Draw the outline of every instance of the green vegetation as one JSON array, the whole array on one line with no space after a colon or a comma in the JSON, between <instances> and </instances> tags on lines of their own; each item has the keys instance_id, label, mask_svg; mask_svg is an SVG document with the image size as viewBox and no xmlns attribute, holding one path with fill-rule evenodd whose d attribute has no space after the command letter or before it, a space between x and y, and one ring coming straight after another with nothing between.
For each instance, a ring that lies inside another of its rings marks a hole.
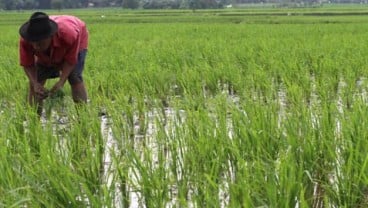
<instances>
[{"instance_id":1,"label":"green vegetation","mask_svg":"<svg viewBox=\"0 0 368 208\"><path fill-rule=\"evenodd\" d=\"M332 7L323 9L211 10L130 11L120 10L68 10L63 12L79 16L88 23L90 34L90 45L84 74L90 100L87 106L73 106L68 85L64 88L65 95L45 101L45 117L39 120L34 110L26 105L27 79L18 63L18 31L20 25L32 12L19 13L15 12L0 13L1 46L0 59L0 159L0 207L128 207L132 202L149 207L164 207L174 204L180 207L306 207L366 207L368 203L368 134L365 128L368 116L367 99L368 55L366 9L354 10ZM133 201L132 194L136 194L139 200ZM56 10L48 14L59 14Z\"/></svg>"}]
</instances>

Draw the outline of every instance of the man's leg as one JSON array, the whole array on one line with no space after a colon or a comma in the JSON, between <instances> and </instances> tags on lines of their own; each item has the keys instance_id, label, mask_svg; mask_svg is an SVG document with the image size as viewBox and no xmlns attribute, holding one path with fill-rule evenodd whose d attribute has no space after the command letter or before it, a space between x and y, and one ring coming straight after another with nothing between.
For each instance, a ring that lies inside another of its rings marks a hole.
<instances>
[{"instance_id":1,"label":"man's leg","mask_svg":"<svg viewBox=\"0 0 368 208\"><path fill-rule=\"evenodd\" d=\"M84 82L81 82L73 84L71 86L73 101L76 103L86 103L87 101L87 93L84 84Z\"/></svg>"},{"instance_id":2,"label":"man's leg","mask_svg":"<svg viewBox=\"0 0 368 208\"><path fill-rule=\"evenodd\" d=\"M84 51L79 52L78 57L78 63L77 63L75 68L71 73L68 78L71 87L73 100L76 103L86 103L87 101L87 93L83 80L82 74L84 67L85 60L87 52L87 50L82 50Z\"/></svg>"}]
</instances>

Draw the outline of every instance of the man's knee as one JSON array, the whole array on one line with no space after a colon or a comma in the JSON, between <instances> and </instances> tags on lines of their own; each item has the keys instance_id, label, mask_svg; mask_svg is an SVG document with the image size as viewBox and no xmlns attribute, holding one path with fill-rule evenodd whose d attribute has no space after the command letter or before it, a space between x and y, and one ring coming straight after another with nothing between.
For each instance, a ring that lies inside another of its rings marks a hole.
<instances>
[{"instance_id":1,"label":"man's knee","mask_svg":"<svg viewBox=\"0 0 368 208\"><path fill-rule=\"evenodd\" d=\"M71 86L78 84L83 82L83 80L82 76L75 71L72 71L68 78L68 80Z\"/></svg>"}]
</instances>

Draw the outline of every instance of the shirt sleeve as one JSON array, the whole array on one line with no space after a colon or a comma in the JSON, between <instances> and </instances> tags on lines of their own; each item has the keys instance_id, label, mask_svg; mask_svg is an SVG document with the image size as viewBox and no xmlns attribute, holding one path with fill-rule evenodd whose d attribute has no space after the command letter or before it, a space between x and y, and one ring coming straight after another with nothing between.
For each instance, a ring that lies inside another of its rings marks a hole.
<instances>
[{"instance_id":1,"label":"shirt sleeve","mask_svg":"<svg viewBox=\"0 0 368 208\"><path fill-rule=\"evenodd\" d=\"M80 34L77 32L74 39L66 50L66 53L64 59L67 63L74 65L77 64L78 59L78 55L80 46Z\"/></svg>"},{"instance_id":2,"label":"shirt sleeve","mask_svg":"<svg viewBox=\"0 0 368 208\"><path fill-rule=\"evenodd\" d=\"M24 67L29 67L34 65L35 60L33 51L32 46L23 39L21 38L19 42L19 51L20 65Z\"/></svg>"}]
</instances>

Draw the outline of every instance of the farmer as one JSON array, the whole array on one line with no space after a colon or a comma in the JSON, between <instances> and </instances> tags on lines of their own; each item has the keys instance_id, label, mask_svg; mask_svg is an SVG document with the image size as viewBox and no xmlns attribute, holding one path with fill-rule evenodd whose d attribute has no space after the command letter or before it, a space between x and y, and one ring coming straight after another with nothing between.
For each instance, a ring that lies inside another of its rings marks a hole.
<instances>
[{"instance_id":1,"label":"farmer","mask_svg":"<svg viewBox=\"0 0 368 208\"><path fill-rule=\"evenodd\" d=\"M28 101L30 105L37 106L37 111L40 116L42 112L42 101L49 96L61 89L67 80L71 87L73 101L76 103L85 103L87 100L87 93L83 81L82 72L83 72L88 43L88 31L85 23L76 17L64 15L56 16L49 16L42 12L36 12L31 15L31 18L20 27L19 32L21 37L19 42L20 64L24 69L29 81L29 86ZM50 90L45 89L46 80L52 78L60 77Z\"/></svg>"}]
</instances>

